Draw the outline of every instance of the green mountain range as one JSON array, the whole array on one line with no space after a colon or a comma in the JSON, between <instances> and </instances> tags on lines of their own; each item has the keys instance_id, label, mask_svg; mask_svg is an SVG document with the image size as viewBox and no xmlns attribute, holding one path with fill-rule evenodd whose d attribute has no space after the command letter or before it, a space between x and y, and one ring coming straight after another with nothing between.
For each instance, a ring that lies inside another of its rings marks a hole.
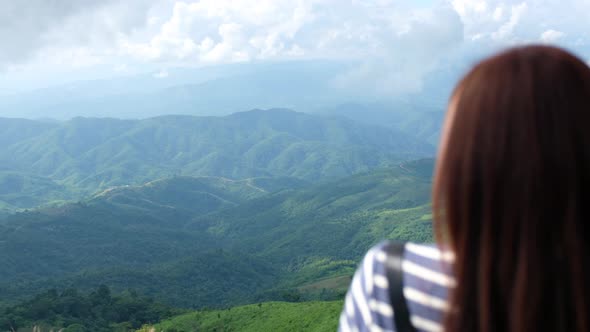
<instances>
[{"instance_id":1,"label":"green mountain range","mask_svg":"<svg viewBox=\"0 0 590 332\"><path fill-rule=\"evenodd\" d=\"M14 94L0 94L0 116L9 117L69 119L76 116L95 117L139 118L175 114L206 116L219 116L254 108L269 108L284 107L301 111L314 112L348 102L369 103L378 101L396 104L400 100L408 100L417 105L433 105L439 109L443 109L453 85L448 83L459 80L456 74L431 72L424 80L423 90L412 94L394 95L382 86L375 86L375 77L367 77L368 81L354 83L346 77L364 67L362 63L346 61L305 60L268 63L261 62L238 63L196 68L168 68L163 72L167 77L160 77L156 72L98 80L78 81L37 90L18 92ZM453 72L464 72L464 67Z\"/></svg>"},{"instance_id":2,"label":"green mountain range","mask_svg":"<svg viewBox=\"0 0 590 332\"><path fill-rule=\"evenodd\" d=\"M403 123L397 117L382 118L380 113L367 113L366 119L358 112L340 112L348 117L311 115L282 109L256 110L220 117L166 116L137 120L76 118L66 122L0 119L0 162L0 267L0 310L19 320L18 326L67 327L67 331L117 328L124 332L148 323L143 330L188 331L197 326L199 330L334 330L342 298L360 259L371 246L386 238L426 242L432 241L430 194L434 149L432 135L438 128L416 118ZM113 291L112 301L123 308L125 315L113 314L78 316L75 310L63 309L63 302L74 301L106 309L112 304L91 302L99 288ZM12 320L0 316L0 326L11 326Z\"/></svg>"},{"instance_id":3,"label":"green mountain range","mask_svg":"<svg viewBox=\"0 0 590 332\"><path fill-rule=\"evenodd\" d=\"M337 105L323 110L319 114L335 116L343 116L353 120L358 123L383 126L405 133L413 137L418 141L425 141L436 146L439 140L441 125L445 114L443 104L439 103L431 103L430 105L426 103L418 104L414 101L409 101L399 100L394 103L349 103Z\"/></svg>"},{"instance_id":4,"label":"green mountain range","mask_svg":"<svg viewBox=\"0 0 590 332\"><path fill-rule=\"evenodd\" d=\"M433 146L399 130L357 123L342 117L322 117L285 110L276 109L267 111L257 110L219 117L166 116L141 120L77 118L64 122L53 122L7 119L0 119L0 164L0 183L7 184L0 193L0 208L10 211L68 200L76 200L115 186L136 185L156 179L174 176L214 176L232 179L245 179L255 177L292 177L314 181L346 176L373 169L395 165L403 160L432 156L434 152ZM34 187L28 186L32 182L38 183Z\"/></svg>"},{"instance_id":5,"label":"green mountain range","mask_svg":"<svg viewBox=\"0 0 590 332\"><path fill-rule=\"evenodd\" d=\"M6 301L17 301L51 288L75 287L84 290L106 284L118 292L130 288L172 305L184 307L222 307L269 300L335 299L340 297L358 261L369 247L384 238L394 238L426 242L432 240L429 206L432 159L425 159L323 183L309 185L289 178L231 181L224 178L204 178L174 177L137 186L107 190L81 202L17 213L0 221L0 261L4 272L0 277L0 297Z\"/></svg>"}]
</instances>

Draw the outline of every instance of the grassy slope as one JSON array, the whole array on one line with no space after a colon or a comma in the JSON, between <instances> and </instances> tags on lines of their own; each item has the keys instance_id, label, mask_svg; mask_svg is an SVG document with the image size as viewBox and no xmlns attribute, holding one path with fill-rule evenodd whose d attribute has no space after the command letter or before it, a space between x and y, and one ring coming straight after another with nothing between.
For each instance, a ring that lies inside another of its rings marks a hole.
<instances>
[{"instance_id":1,"label":"grassy slope","mask_svg":"<svg viewBox=\"0 0 590 332\"><path fill-rule=\"evenodd\" d=\"M257 332L266 331L314 331L318 332L329 331L335 331L337 327L337 318L342 308L342 301L332 301L330 302L304 302L300 303L268 302L231 308L226 310L202 311L185 314L162 322L153 326L146 326L138 331L145 332L175 331L179 332L184 331L214 331L218 332L227 331Z\"/></svg>"}]
</instances>

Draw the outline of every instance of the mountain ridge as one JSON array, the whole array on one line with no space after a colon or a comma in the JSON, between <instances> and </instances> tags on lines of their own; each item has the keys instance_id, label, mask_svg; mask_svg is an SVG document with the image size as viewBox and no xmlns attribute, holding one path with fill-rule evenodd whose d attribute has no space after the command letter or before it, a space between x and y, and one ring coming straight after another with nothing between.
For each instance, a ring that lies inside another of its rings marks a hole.
<instances>
[{"instance_id":1,"label":"mountain ridge","mask_svg":"<svg viewBox=\"0 0 590 332\"><path fill-rule=\"evenodd\" d=\"M83 202L19 213L0 220L0 262L5 272L0 278L0 294L2 298L18 300L22 296L61 285L89 289L105 283L119 291L132 288L171 304L194 307L210 306L221 303L232 305L254 301L282 300L297 296L308 299L324 296L328 299L337 297L341 290L329 290L321 294L316 290L299 287L314 281L350 274L363 253L373 244L385 237L423 242L432 240L429 199L431 160L422 160L382 170L373 171L330 182L291 187L290 180L253 179L231 183L218 179L198 179L188 183L184 177L164 180L135 188L121 188ZM239 204L213 205L199 193L204 188L231 197L241 197ZM216 279L219 271L239 279L235 283L257 290L250 292L239 291ZM254 181L255 186L274 189L265 194L250 186L248 181ZM264 274L253 271L245 264L236 262L249 262ZM144 197L157 204L145 204ZM172 192L167 183L177 190Z\"/></svg>"},{"instance_id":2,"label":"mountain ridge","mask_svg":"<svg viewBox=\"0 0 590 332\"><path fill-rule=\"evenodd\" d=\"M108 118L77 118L61 123L41 123L38 130L23 130L23 138L15 142L13 137L0 135L0 162L5 170L25 173L48 179L68 188L76 199L113 186L139 184L154 179L177 175L196 176L218 176L237 180L255 177L293 177L313 181L340 177L394 164L403 160L432 156L435 148L428 143L417 141L410 136L395 130L369 125L362 125L342 117L322 117L284 109L256 110L221 117L163 116L141 120L127 120ZM38 124L30 119L23 124ZM35 206L20 206L27 209ZM3 122L0 118L0 131Z\"/></svg>"}]
</instances>

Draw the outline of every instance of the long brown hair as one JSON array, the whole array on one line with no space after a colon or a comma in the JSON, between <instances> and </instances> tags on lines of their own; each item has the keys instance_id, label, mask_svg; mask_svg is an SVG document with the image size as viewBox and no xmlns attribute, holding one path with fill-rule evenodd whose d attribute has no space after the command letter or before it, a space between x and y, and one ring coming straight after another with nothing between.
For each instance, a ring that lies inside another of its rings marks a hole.
<instances>
[{"instance_id":1,"label":"long brown hair","mask_svg":"<svg viewBox=\"0 0 590 332\"><path fill-rule=\"evenodd\" d=\"M453 268L458 285L450 292L450 309L445 322L445 331L590 331L590 242L586 234L585 224L590 222L590 69L583 61L561 49L545 46L528 46L512 49L483 61L473 68L456 87L447 118L446 131L438 161L433 192L434 216L438 242L454 251L456 258Z\"/></svg>"}]
</instances>

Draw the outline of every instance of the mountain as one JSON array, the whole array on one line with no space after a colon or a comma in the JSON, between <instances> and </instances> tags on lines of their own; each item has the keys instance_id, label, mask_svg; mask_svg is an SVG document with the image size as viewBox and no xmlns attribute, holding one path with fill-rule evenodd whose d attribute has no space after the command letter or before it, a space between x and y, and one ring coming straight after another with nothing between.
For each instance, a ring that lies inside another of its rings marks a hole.
<instances>
[{"instance_id":1,"label":"mountain","mask_svg":"<svg viewBox=\"0 0 590 332\"><path fill-rule=\"evenodd\" d=\"M371 125L362 125L341 117L323 117L279 109L244 112L222 117L166 116L140 120L77 118L61 123L50 123L20 120L21 130L17 136L0 135L0 162L5 170L45 179L65 187L64 195L30 195L34 198L29 205L22 204L17 207L33 207L38 203L71 196L66 192L77 193L77 198L115 186L140 184L155 179L177 175L225 177L231 179L243 179L255 177L296 177L307 181L345 176L397 163L402 160L431 156L435 153L433 146L398 131ZM0 130L14 130L12 121L0 121ZM0 194L0 200L12 204Z\"/></svg>"},{"instance_id":2,"label":"mountain","mask_svg":"<svg viewBox=\"0 0 590 332\"><path fill-rule=\"evenodd\" d=\"M13 144L36 136L57 126L54 122L43 121L35 120L37 121L15 118L0 118L0 128L3 128L0 132L0 142L4 148Z\"/></svg>"},{"instance_id":3,"label":"mountain","mask_svg":"<svg viewBox=\"0 0 590 332\"><path fill-rule=\"evenodd\" d=\"M90 117L144 118L164 115L179 114L202 116L215 116L226 115L246 109L284 107L300 110L308 110L359 99L364 101L366 93L354 88L346 88L335 83L339 77L352 69L357 64L317 60L319 61L289 61L285 62L236 64L199 68L170 68L165 70L163 75L152 73L101 80L74 82L59 86L4 96L0 100L0 116L35 119L40 118L52 118L64 120L82 116Z\"/></svg>"},{"instance_id":4,"label":"mountain","mask_svg":"<svg viewBox=\"0 0 590 332\"><path fill-rule=\"evenodd\" d=\"M77 196L69 188L54 181L48 178L16 171L6 171L0 170L0 211L4 211L4 213L9 213L15 210L39 206L50 203L61 203L71 199Z\"/></svg>"},{"instance_id":5,"label":"mountain","mask_svg":"<svg viewBox=\"0 0 590 332\"><path fill-rule=\"evenodd\" d=\"M248 200L268 194L264 187L255 186L256 179L238 181L209 177L203 178L175 177L151 182L140 186L129 186L103 191L84 201L22 212L6 217L0 224L6 227L1 230L2 262L7 263L5 273L0 278L0 282L16 278L34 276L41 278L76 272L85 267L101 268L116 265L139 268L155 262L171 261L187 255L196 250L204 251L215 247L213 237L181 229L188 219L225 208L235 206ZM268 186L276 190L292 188L301 185L281 179L276 181L264 179Z\"/></svg>"},{"instance_id":6,"label":"mountain","mask_svg":"<svg viewBox=\"0 0 590 332\"><path fill-rule=\"evenodd\" d=\"M357 122L372 125L378 125L387 127L414 137L417 141L424 141L436 146L439 140L440 132L445 113L443 103L437 102L431 102L423 100L418 103L413 100L407 100L399 99L394 101L375 103L347 103L334 106L318 111L317 114L332 116L344 116Z\"/></svg>"},{"instance_id":7,"label":"mountain","mask_svg":"<svg viewBox=\"0 0 590 332\"><path fill-rule=\"evenodd\" d=\"M308 184L304 181L294 178L253 178L242 180L234 180L216 177L198 177L177 176L170 178L152 181L143 185L115 187L96 194L89 200L89 204L104 205L111 207L117 207L128 210L137 210L157 216L161 211L176 210L191 216L204 214L225 208L235 206L242 202L284 189L300 188Z\"/></svg>"},{"instance_id":8,"label":"mountain","mask_svg":"<svg viewBox=\"0 0 590 332\"><path fill-rule=\"evenodd\" d=\"M465 68L441 68L424 76L421 89L400 95L381 86L375 89L376 79L371 76L363 78L355 75L363 65L357 62L348 62L309 60L308 61L258 62L239 63L197 68L167 68L160 71L95 80L79 81L32 91L0 96L0 117L38 119L51 118L64 121L77 117L145 118L166 115L223 116L248 109L265 108L287 108L312 113L324 113L328 110L334 110L336 115L353 105L361 105L359 120L367 120L362 114L372 123L376 113L390 124L390 114L382 113L383 105L387 105L388 112L403 115L402 123L407 119L415 125L421 125L415 118L412 110L416 108L432 109L439 113L445 108L453 86ZM421 117L428 122L439 121L440 114L433 118Z\"/></svg>"},{"instance_id":9,"label":"mountain","mask_svg":"<svg viewBox=\"0 0 590 332\"><path fill-rule=\"evenodd\" d=\"M231 243L231 239L240 238L235 244L235 249L240 251L255 252L268 260L275 260L285 263L291 260L293 251L297 252L300 257L307 256L311 257L319 253L327 257L343 259L356 259L366 251L366 234L379 231L382 236L390 235L401 226L417 233L407 239L402 233L394 233L398 239L425 241L431 240L428 221L424 222L426 228L420 227L413 218L421 219L427 212L430 199L430 174L426 175L419 173L422 167L432 168L432 159L404 163L401 167L369 172L295 191L285 191L248 201L238 206L207 215L196 217L184 227L190 230L212 232ZM388 225L382 222L391 218L394 214L398 218L395 223ZM389 211L397 211L390 216ZM417 236L422 231L422 237Z\"/></svg>"},{"instance_id":10,"label":"mountain","mask_svg":"<svg viewBox=\"0 0 590 332\"><path fill-rule=\"evenodd\" d=\"M100 193L82 202L18 213L0 221L0 264L4 267L0 279L0 298L14 301L50 288L74 287L89 290L103 283L118 291L132 288L167 303L185 307L224 306L272 300L313 299L335 299L341 295L358 261L369 247L386 237L424 242L432 241L429 198L433 160L426 159L326 182L301 187L301 183L287 179L270 179L231 181L221 178L197 178L175 177L138 186L118 188Z\"/></svg>"}]
</instances>

